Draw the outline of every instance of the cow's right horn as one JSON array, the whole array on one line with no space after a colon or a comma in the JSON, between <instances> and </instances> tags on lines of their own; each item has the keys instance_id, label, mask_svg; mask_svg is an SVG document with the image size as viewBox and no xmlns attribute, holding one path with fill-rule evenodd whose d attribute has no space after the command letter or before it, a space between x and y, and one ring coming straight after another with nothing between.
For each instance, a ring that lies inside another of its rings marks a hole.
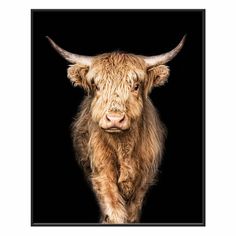
<instances>
[{"instance_id":1,"label":"cow's right horn","mask_svg":"<svg viewBox=\"0 0 236 236\"><path fill-rule=\"evenodd\" d=\"M49 41L53 48L64 58L71 63L75 64L78 63L85 65L90 66L92 62L92 57L88 56L79 55L77 54L71 53L63 49L56 44L50 37L46 36L46 37Z\"/></svg>"},{"instance_id":2,"label":"cow's right horn","mask_svg":"<svg viewBox=\"0 0 236 236\"><path fill-rule=\"evenodd\" d=\"M185 35L180 42L175 48L168 52L160 55L155 56L143 57L142 57L145 61L148 67L159 65L163 65L170 61L179 53L183 46L185 41L186 35Z\"/></svg>"}]
</instances>

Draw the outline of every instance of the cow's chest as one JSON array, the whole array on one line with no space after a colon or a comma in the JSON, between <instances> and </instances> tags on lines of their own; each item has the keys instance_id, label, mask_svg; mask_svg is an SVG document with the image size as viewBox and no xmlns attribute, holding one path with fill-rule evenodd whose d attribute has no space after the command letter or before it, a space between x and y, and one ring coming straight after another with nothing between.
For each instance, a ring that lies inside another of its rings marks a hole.
<instances>
[{"instance_id":1,"label":"cow's chest","mask_svg":"<svg viewBox=\"0 0 236 236\"><path fill-rule=\"evenodd\" d=\"M124 145L119 149L118 150L118 171L117 170L118 176L117 180L118 182L118 186L121 193L126 199L130 198L134 192L137 185L138 175L139 163L137 158L134 157L135 153L133 153L133 147L125 146Z\"/></svg>"}]
</instances>

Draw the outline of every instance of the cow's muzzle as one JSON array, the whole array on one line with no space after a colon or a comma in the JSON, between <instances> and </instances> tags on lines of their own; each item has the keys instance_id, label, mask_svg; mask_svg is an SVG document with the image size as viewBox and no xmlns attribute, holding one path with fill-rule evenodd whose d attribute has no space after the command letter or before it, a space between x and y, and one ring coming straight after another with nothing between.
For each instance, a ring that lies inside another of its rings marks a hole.
<instances>
[{"instance_id":1,"label":"cow's muzzle","mask_svg":"<svg viewBox=\"0 0 236 236\"><path fill-rule=\"evenodd\" d=\"M129 122L127 116L123 113L118 113L110 112L106 114L105 114L103 118L101 119L100 124L99 124L101 128L102 128L106 131L112 133L116 132L120 132L128 129L129 127Z\"/></svg>"}]
</instances>

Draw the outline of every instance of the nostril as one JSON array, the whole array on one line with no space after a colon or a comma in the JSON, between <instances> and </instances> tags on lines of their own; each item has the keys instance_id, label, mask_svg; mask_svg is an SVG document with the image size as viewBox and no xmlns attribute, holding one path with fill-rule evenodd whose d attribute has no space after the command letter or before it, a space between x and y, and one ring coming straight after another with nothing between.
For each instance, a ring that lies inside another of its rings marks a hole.
<instances>
[{"instance_id":1,"label":"nostril","mask_svg":"<svg viewBox=\"0 0 236 236\"><path fill-rule=\"evenodd\" d=\"M119 121L119 123L122 123L125 119L125 115L123 115L123 116Z\"/></svg>"},{"instance_id":2,"label":"nostril","mask_svg":"<svg viewBox=\"0 0 236 236\"><path fill-rule=\"evenodd\" d=\"M110 122L111 121L108 116L107 114L106 116L106 120Z\"/></svg>"}]
</instances>

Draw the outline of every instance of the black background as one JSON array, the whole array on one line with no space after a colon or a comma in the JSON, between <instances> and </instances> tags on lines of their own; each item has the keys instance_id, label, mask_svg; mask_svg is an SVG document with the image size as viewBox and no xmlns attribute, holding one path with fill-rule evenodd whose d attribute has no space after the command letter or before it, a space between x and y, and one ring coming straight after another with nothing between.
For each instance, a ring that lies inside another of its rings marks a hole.
<instances>
[{"instance_id":1,"label":"black background","mask_svg":"<svg viewBox=\"0 0 236 236\"><path fill-rule=\"evenodd\" d=\"M68 63L55 52L46 39L46 34L67 51L87 55L93 55L116 50L120 50L136 54L151 55L159 54L170 50L176 46L184 35L187 34L185 46L175 59L168 63L171 70L171 75L168 83L164 86L153 90L150 96L168 130L168 134L163 161L160 170L159 183L151 188L147 195L141 219L141 223L167 223L171 224L204 223L204 77L204 33L204 11L200 10L176 11L167 10L157 11L113 11L95 11L89 10L74 11L32 10L32 17L32 179L32 223L96 223L99 219L99 209L93 193L84 178L81 170L75 161L70 134L70 125L76 113L84 94L83 90L79 88L73 88L66 76Z\"/></svg>"}]
</instances>

